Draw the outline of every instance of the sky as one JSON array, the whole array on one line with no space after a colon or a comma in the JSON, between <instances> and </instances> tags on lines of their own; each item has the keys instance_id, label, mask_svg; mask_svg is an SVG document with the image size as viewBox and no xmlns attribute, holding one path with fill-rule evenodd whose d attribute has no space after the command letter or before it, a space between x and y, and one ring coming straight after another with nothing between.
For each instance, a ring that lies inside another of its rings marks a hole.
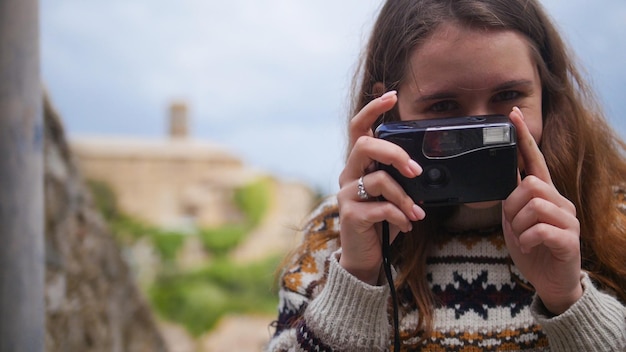
<instances>
[{"instance_id":1,"label":"sky","mask_svg":"<svg viewBox=\"0 0 626 352\"><path fill-rule=\"evenodd\" d=\"M381 0L228 0L120 0L98 1L70 0L40 0L41 64L43 81L70 137L99 135L162 138L166 136L169 103L183 100L189 107L191 133L194 138L220 144L251 166L286 180L303 182L324 194L338 191L338 176L343 166L351 79ZM626 108L626 4L624 0L544 0L544 5L575 52L602 102L610 122L622 136L626 136L626 120L620 115Z\"/></svg>"}]
</instances>

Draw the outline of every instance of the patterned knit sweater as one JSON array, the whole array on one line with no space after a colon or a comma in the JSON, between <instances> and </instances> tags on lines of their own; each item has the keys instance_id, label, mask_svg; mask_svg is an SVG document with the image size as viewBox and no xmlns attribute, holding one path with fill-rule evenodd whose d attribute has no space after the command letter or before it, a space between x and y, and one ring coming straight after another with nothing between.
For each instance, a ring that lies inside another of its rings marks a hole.
<instances>
[{"instance_id":1,"label":"patterned knit sweater","mask_svg":"<svg viewBox=\"0 0 626 352\"><path fill-rule=\"evenodd\" d=\"M402 350L443 351L626 351L626 308L615 298L596 289L586 274L581 274L584 296L567 311L554 318L546 311L541 302L524 283L524 279L510 261L501 230L495 229L489 231L475 231L449 236L435 245L427 260L427 279L438 303L434 310L434 333L422 342L416 337L403 341ZM353 277L338 264L340 254L338 212L336 199L330 198L317 208L305 229L306 250L282 273L280 293L279 315L274 336L267 347L267 351L389 351L393 343L389 305L389 290L387 286L371 286ZM417 310L400 316L401 335L407 337L418 321Z\"/></svg>"}]
</instances>

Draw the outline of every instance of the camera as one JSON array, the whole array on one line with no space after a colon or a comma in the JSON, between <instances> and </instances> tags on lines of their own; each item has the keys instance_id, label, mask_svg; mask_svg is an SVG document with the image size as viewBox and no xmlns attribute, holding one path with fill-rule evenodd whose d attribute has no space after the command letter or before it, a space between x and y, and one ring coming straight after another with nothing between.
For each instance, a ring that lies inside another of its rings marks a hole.
<instances>
[{"instance_id":1,"label":"camera","mask_svg":"<svg viewBox=\"0 0 626 352\"><path fill-rule=\"evenodd\" d=\"M400 145L423 169L423 173L415 178L404 177L393 166L379 163L378 168L386 171L399 183L416 204L423 206L439 206L506 199L517 185L517 142L515 128L507 116L500 115L485 115L405 121L398 121L383 123L376 128L375 137Z\"/></svg>"}]
</instances>

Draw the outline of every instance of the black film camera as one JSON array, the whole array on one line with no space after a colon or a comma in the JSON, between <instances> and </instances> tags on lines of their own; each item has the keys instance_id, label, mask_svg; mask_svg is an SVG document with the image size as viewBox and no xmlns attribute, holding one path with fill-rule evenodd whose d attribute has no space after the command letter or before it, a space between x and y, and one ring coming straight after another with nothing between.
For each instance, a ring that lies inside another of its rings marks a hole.
<instances>
[{"instance_id":1,"label":"black film camera","mask_svg":"<svg viewBox=\"0 0 626 352\"><path fill-rule=\"evenodd\" d=\"M422 166L424 173L413 179L404 177L391 165L378 164L378 168L388 172L404 189L418 205L427 206L449 205L505 199L517 185L517 156L515 127L506 116L498 115L458 117L383 123L375 130L376 137L395 143L407 151L411 158Z\"/></svg>"}]
</instances>

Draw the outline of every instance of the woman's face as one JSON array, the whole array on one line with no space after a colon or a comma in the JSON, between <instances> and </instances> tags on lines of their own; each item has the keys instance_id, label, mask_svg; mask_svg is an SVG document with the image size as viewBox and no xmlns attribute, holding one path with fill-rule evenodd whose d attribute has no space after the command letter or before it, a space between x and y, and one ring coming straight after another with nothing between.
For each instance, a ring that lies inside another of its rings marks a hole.
<instances>
[{"instance_id":1,"label":"woman's face","mask_svg":"<svg viewBox=\"0 0 626 352\"><path fill-rule=\"evenodd\" d=\"M452 23L446 23L437 28L429 38L412 53L404 82L398 89L398 110L402 120L408 120L459 116L497 114L508 115L514 106L519 107L534 138L539 143L542 133L542 90L539 74L528 43L523 35L513 31L503 30L485 30L468 28Z\"/></svg>"},{"instance_id":2,"label":"woman's face","mask_svg":"<svg viewBox=\"0 0 626 352\"><path fill-rule=\"evenodd\" d=\"M430 37L412 53L404 81L398 90L398 110L402 120L463 116L497 114L508 116L514 106L520 107L527 125L536 142L540 142L542 134L542 88L537 66L532 56L530 47L524 36L516 32L507 30L483 30L464 27L449 22L438 27ZM499 202L485 202L466 205L472 208L491 207Z\"/></svg>"}]
</instances>

